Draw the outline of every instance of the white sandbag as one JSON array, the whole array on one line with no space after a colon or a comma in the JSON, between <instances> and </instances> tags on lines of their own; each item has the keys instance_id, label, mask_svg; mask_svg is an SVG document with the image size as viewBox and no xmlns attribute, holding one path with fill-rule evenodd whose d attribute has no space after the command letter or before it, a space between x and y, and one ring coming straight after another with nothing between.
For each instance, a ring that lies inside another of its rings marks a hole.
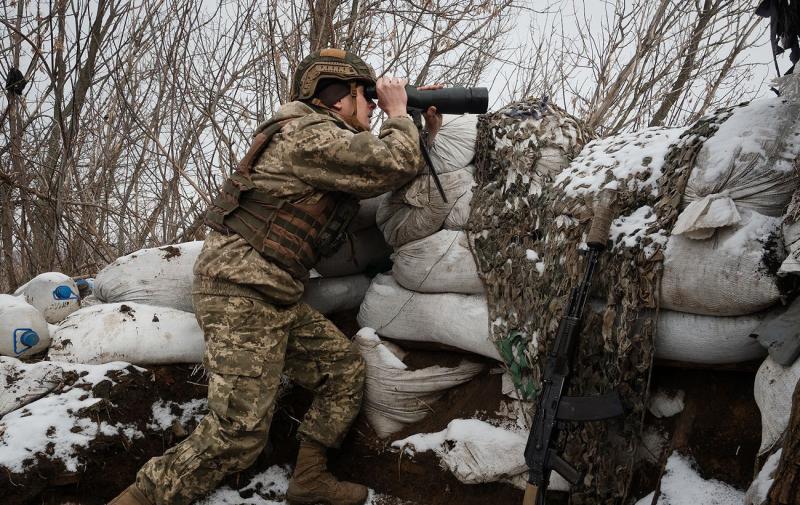
<instances>
[{"instance_id":1,"label":"white sandbag","mask_svg":"<svg viewBox=\"0 0 800 505\"><path fill-rule=\"evenodd\" d=\"M404 439L393 442L392 447L411 454L433 451L439 458L442 466L450 471L461 483L474 484L503 481L510 483L521 489L525 488L526 476L528 468L524 459L524 450L528 436L528 431L499 428L477 419L457 419L450 422L445 430L437 433L413 435ZM548 489L562 491L568 490L568 483L554 471Z\"/></svg>"},{"instance_id":2,"label":"white sandbag","mask_svg":"<svg viewBox=\"0 0 800 505\"><path fill-rule=\"evenodd\" d=\"M472 186L474 186L474 181L465 193L458 198L446 218L443 224L443 229L458 230L465 230L469 218L473 193Z\"/></svg>"},{"instance_id":3,"label":"white sandbag","mask_svg":"<svg viewBox=\"0 0 800 505\"><path fill-rule=\"evenodd\" d=\"M63 370L55 363L44 361L31 364L26 364L15 358L0 356L0 382L4 387L0 388L0 417L21 407L45 395L61 383L63 376Z\"/></svg>"},{"instance_id":4,"label":"white sandbag","mask_svg":"<svg viewBox=\"0 0 800 505\"><path fill-rule=\"evenodd\" d=\"M366 382L363 409L370 424L380 438L385 438L409 424L420 421L431 412L430 405L441 397L446 390L464 383L470 380L484 369L484 365L462 361L458 366L451 368L434 366L412 371L408 371L406 366L390 347L385 345L372 329L363 328L356 335L354 339L366 364Z\"/></svg>"},{"instance_id":5,"label":"white sandbag","mask_svg":"<svg viewBox=\"0 0 800 505\"><path fill-rule=\"evenodd\" d=\"M311 279L306 283L302 301L324 314L329 314L358 308L363 300L371 281L369 277L363 274L341 277L319 277Z\"/></svg>"},{"instance_id":6,"label":"white sandbag","mask_svg":"<svg viewBox=\"0 0 800 505\"><path fill-rule=\"evenodd\" d=\"M392 275L398 284L409 290L427 293L452 293L475 294L484 293L484 287L478 275L477 265L469 248L467 233L462 231L442 230L428 237L408 243L399 248L392 257L393 262Z\"/></svg>"},{"instance_id":7,"label":"white sandbag","mask_svg":"<svg viewBox=\"0 0 800 505\"><path fill-rule=\"evenodd\" d=\"M697 157L681 203L683 210L676 221L672 234L683 234L691 238L700 239L710 237L717 228L733 225L739 223L741 210L747 208L768 216L778 217L782 215L800 180L794 168L794 159L800 152L796 139L800 132L800 97L784 96L759 99L734 109L732 116L724 122L713 136L705 141Z\"/></svg>"},{"instance_id":8,"label":"white sandbag","mask_svg":"<svg viewBox=\"0 0 800 505\"><path fill-rule=\"evenodd\" d=\"M42 313L33 306L26 302L24 298L0 293L0 355L10 356L24 359L45 350L50 344L50 330Z\"/></svg>"},{"instance_id":9,"label":"white sandbag","mask_svg":"<svg viewBox=\"0 0 800 505\"><path fill-rule=\"evenodd\" d=\"M124 361L139 365L185 363L198 363L202 361L205 344L203 334L193 314L168 307L153 306L132 302L99 305L84 308L72 314L53 331L53 341L48 354L50 360L89 364L101 364L117 361Z\"/></svg>"},{"instance_id":10,"label":"white sandbag","mask_svg":"<svg viewBox=\"0 0 800 505\"><path fill-rule=\"evenodd\" d=\"M385 241L381 231L374 225L351 233L343 244L333 255L321 259L313 268L324 277L334 277L347 276L364 272L371 267L387 264L392 250L390 246Z\"/></svg>"},{"instance_id":11,"label":"white sandbag","mask_svg":"<svg viewBox=\"0 0 800 505\"><path fill-rule=\"evenodd\" d=\"M358 316L358 321L361 326L375 329L379 335L393 339L437 343L500 360L500 355L488 335L488 310L485 297L481 295L467 295L450 293L442 294L429 294L412 292L398 285L390 275L378 275L373 280L362 304Z\"/></svg>"},{"instance_id":12,"label":"white sandbag","mask_svg":"<svg viewBox=\"0 0 800 505\"><path fill-rule=\"evenodd\" d=\"M664 254L664 270L661 282L661 307L672 310L719 316L734 316L750 314L763 310L779 302L781 296L776 275L769 272L765 261L769 254L774 255L773 260L782 261L782 246L771 242L780 236L781 219L770 217L748 209L742 209L740 223L717 231L713 237L703 240L694 240L681 235L672 235L668 240Z\"/></svg>"},{"instance_id":13,"label":"white sandbag","mask_svg":"<svg viewBox=\"0 0 800 505\"><path fill-rule=\"evenodd\" d=\"M126 256L121 257L103 269L96 277L94 295L105 303L120 302L134 302L163 307L168 307L187 312L193 312L191 292L193 277L193 266L203 246L203 241L195 241L160 247L140 250Z\"/></svg>"},{"instance_id":14,"label":"white sandbag","mask_svg":"<svg viewBox=\"0 0 800 505\"><path fill-rule=\"evenodd\" d=\"M64 274L56 272L48 272L36 276L23 287L21 293L29 304L35 307L41 312L48 323L56 323L61 321L73 312L80 308L80 299L78 287L72 278Z\"/></svg>"},{"instance_id":15,"label":"white sandbag","mask_svg":"<svg viewBox=\"0 0 800 505\"><path fill-rule=\"evenodd\" d=\"M431 161L437 174L443 174L463 168L473 161L477 134L477 115L463 114L465 115L443 115L441 128L434 138L429 150Z\"/></svg>"},{"instance_id":16,"label":"white sandbag","mask_svg":"<svg viewBox=\"0 0 800 505\"><path fill-rule=\"evenodd\" d=\"M766 352L756 339L749 336L765 317L765 313L733 317L718 317L663 310L659 313L655 343L655 354L657 358L700 364L725 364L743 362L763 357Z\"/></svg>"},{"instance_id":17,"label":"white sandbag","mask_svg":"<svg viewBox=\"0 0 800 505\"><path fill-rule=\"evenodd\" d=\"M443 201L431 176L426 173L419 175L404 187L391 193L387 199L381 202L376 215L376 221L388 244L396 248L414 240L426 237L440 230L458 199L470 189L474 181L472 174L467 167L452 172L440 174L439 178L448 201Z\"/></svg>"},{"instance_id":18,"label":"white sandbag","mask_svg":"<svg viewBox=\"0 0 800 505\"><path fill-rule=\"evenodd\" d=\"M757 373L754 384L754 396L761 413L762 434L759 455L772 451L781 441L783 435L787 428L792 407L792 396L800 379L800 359L796 360L792 366L786 368L776 362L769 356L762 364Z\"/></svg>"}]
</instances>

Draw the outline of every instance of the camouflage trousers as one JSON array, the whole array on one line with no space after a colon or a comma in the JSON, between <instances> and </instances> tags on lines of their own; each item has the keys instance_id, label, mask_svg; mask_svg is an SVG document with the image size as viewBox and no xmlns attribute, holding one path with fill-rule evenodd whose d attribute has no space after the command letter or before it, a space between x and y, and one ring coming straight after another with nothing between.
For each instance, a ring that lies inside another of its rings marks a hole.
<instances>
[{"instance_id":1,"label":"camouflage trousers","mask_svg":"<svg viewBox=\"0 0 800 505\"><path fill-rule=\"evenodd\" d=\"M365 366L357 349L335 326L317 311L303 303L283 307L244 297L195 294L193 298L197 319L205 335L206 349L204 364L209 374L208 399L209 412L190 436L165 453L147 462L137 475L136 485L156 505L187 504L213 490L226 475L245 469L252 464L265 446L282 372L295 383L315 392L315 397L299 429L299 436L333 448L339 446L360 408L365 376Z\"/></svg>"}]
</instances>

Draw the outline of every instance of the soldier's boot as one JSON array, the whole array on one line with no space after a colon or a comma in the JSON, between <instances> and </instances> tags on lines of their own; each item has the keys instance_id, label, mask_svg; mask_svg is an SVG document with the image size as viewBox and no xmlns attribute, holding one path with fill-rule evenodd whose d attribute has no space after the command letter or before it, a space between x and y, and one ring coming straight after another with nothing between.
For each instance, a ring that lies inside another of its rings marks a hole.
<instances>
[{"instance_id":1,"label":"soldier's boot","mask_svg":"<svg viewBox=\"0 0 800 505\"><path fill-rule=\"evenodd\" d=\"M137 488L135 484L132 484L119 495L111 501L108 505L153 505L153 503Z\"/></svg>"},{"instance_id":2,"label":"soldier's boot","mask_svg":"<svg viewBox=\"0 0 800 505\"><path fill-rule=\"evenodd\" d=\"M367 487L359 484L338 481L327 469L327 460L325 454L325 447L315 442L301 441L294 473L289 483L286 497L289 503L296 504L357 505L361 505L366 501L368 493Z\"/></svg>"}]
</instances>

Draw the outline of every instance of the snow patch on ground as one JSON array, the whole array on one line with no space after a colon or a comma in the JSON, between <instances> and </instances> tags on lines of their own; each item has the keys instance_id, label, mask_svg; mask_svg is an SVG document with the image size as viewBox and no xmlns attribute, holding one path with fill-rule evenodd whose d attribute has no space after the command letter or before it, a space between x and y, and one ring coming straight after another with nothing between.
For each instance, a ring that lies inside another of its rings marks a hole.
<instances>
[{"instance_id":1,"label":"snow patch on ground","mask_svg":"<svg viewBox=\"0 0 800 505\"><path fill-rule=\"evenodd\" d=\"M122 435L130 439L142 437L142 433L129 425L101 423L85 418L78 418L79 413L101 401L92 395L92 387L104 380L111 380L105 373L121 370L131 365L124 362L113 362L102 365L88 365L57 363L65 372L73 371L82 376L71 386L58 393L42 398L4 416L0 422L0 465L15 473L22 473L38 456L48 459L62 461L67 471L77 471L80 463L75 453L77 447L86 447L99 435L115 436Z\"/></svg>"},{"instance_id":2,"label":"snow patch on ground","mask_svg":"<svg viewBox=\"0 0 800 505\"><path fill-rule=\"evenodd\" d=\"M276 465L254 476L248 485L238 491L226 486L219 488L203 499L196 502L196 505L289 505L285 498L292 472L292 468L288 466L282 466ZM379 503L387 503L387 496L378 494L370 489L366 505L375 505ZM392 503L403 503L398 500L393 500Z\"/></svg>"},{"instance_id":3,"label":"snow patch on ground","mask_svg":"<svg viewBox=\"0 0 800 505\"><path fill-rule=\"evenodd\" d=\"M176 421L182 426L186 426L191 420L198 424L208 410L207 399L195 399L188 402L182 403L178 403L170 401L161 401L152 405L152 415L153 421L148 424L147 428L164 431L171 428ZM182 412L179 416L172 413L176 410Z\"/></svg>"},{"instance_id":4,"label":"snow patch on ground","mask_svg":"<svg viewBox=\"0 0 800 505\"><path fill-rule=\"evenodd\" d=\"M670 393L663 390L660 390L651 396L649 404L649 410L656 418L666 418L674 416L684 409L684 398L685 394L683 390L680 390L675 393Z\"/></svg>"},{"instance_id":5,"label":"snow patch on ground","mask_svg":"<svg viewBox=\"0 0 800 505\"><path fill-rule=\"evenodd\" d=\"M744 493L725 483L715 480L704 480L693 467L691 461L678 453L673 453L668 459L665 472L661 481L661 494L658 501L659 505L741 505L744 500ZM639 500L635 505L651 505L654 492Z\"/></svg>"}]
</instances>

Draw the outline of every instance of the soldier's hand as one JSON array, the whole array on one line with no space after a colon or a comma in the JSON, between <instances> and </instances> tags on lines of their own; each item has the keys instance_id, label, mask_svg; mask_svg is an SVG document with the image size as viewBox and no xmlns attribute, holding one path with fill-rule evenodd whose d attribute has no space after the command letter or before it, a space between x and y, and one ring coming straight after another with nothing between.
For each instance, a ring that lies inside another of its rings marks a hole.
<instances>
[{"instance_id":1,"label":"soldier's hand","mask_svg":"<svg viewBox=\"0 0 800 505\"><path fill-rule=\"evenodd\" d=\"M378 98L378 106L391 118L407 114L407 96L405 88L408 81L405 79L390 77L382 77L377 80L376 87Z\"/></svg>"},{"instance_id":2,"label":"soldier's hand","mask_svg":"<svg viewBox=\"0 0 800 505\"><path fill-rule=\"evenodd\" d=\"M439 113L435 106L430 106L423 114L425 121L425 126L428 132L428 145L432 145L434 139L441 127L443 118L441 113Z\"/></svg>"}]
</instances>

